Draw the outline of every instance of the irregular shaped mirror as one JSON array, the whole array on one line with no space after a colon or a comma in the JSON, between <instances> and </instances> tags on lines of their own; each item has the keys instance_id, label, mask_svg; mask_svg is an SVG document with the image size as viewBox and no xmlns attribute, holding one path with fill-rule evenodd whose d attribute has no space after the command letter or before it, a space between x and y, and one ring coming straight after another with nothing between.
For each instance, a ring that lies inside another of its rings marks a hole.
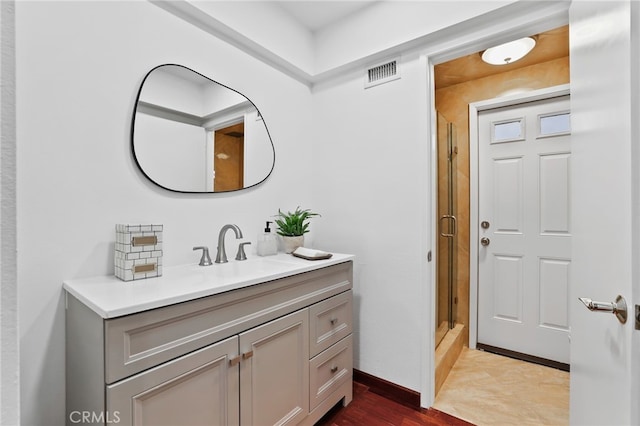
<instances>
[{"instance_id":1,"label":"irregular shaped mirror","mask_svg":"<svg viewBox=\"0 0 640 426\"><path fill-rule=\"evenodd\" d=\"M143 80L139 92L132 122L132 151L140 170L155 184L172 191L193 193L234 191L257 185L266 179L274 168L275 150L266 126L256 106L247 98L238 92L181 65L167 64L152 69Z\"/></svg>"}]
</instances>

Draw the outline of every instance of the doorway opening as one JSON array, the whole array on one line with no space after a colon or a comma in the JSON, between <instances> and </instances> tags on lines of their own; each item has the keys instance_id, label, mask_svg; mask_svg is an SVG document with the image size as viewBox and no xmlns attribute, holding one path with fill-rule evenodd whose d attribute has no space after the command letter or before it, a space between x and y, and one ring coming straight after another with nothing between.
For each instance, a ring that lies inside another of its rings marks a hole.
<instances>
[{"instance_id":1,"label":"doorway opening","mask_svg":"<svg viewBox=\"0 0 640 426\"><path fill-rule=\"evenodd\" d=\"M538 45L527 57L516 62L501 66L493 66L482 63L478 52L443 63L434 66L435 104L438 119L437 146L437 228L436 233L438 242L436 267L437 271L436 327L440 330L442 323L446 324L446 329L437 333L435 362L436 408L439 395L460 353L466 353L475 348L477 330L470 328L472 315L477 315L477 307L470 306L471 294L470 281L470 243L471 228L470 202L474 190L470 184L469 105L475 102L569 83L569 57L568 26L536 34ZM459 341L446 338L451 334L455 336L460 335ZM443 344L448 340L455 341L450 347ZM567 391L567 415L568 411L568 395Z\"/></svg>"},{"instance_id":2,"label":"doorway opening","mask_svg":"<svg viewBox=\"0 0 640 426\"><path fill-rule=\"evenodd\" d=\"M244 188L244 121L214 131L213 167L213 188L214 192L232 191Z\"/></svg>"}]
</instances>

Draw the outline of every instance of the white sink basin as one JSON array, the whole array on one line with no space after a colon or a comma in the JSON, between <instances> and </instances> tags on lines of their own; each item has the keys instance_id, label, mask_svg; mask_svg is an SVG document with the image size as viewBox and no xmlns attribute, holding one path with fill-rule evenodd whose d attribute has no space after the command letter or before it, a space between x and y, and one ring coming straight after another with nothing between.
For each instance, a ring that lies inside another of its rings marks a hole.
<instances>
[{"instance_id":1,"label":"white sink basin","mask_svg":"<svg viewBox=\"0 0 640 426\"><path fill-rule=\"evenodd\" d=\"M214 264L208 266L190 265L182 267L171 268L170 273L172 274L176 272L183 275L184 284L199 285L205 282L214 287L224 286L236 282L243 282L256 279L262 280L266 278L284 273L292 269L296 269L299 265L292 256L290 259L279 257L260 257L254 256L242 261L230 260L226 263Z\"/></svg>"}]
</instances>

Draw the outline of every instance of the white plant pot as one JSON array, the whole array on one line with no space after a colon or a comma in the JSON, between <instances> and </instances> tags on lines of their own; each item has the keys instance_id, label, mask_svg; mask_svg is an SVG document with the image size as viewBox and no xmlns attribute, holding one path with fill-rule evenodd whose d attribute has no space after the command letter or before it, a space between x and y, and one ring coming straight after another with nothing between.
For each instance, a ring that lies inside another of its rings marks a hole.
<instances>
[{"instance_id":1,"label":"white plant pot","mask_svg":"<svg viewBox=\"0 0 640 426\"><path fill-rule=\"evenodd\" d=\"M304 236L282 236L283 246L285 253L292 253L295 249L304 245Z\"/></svg>"}]
</instances>

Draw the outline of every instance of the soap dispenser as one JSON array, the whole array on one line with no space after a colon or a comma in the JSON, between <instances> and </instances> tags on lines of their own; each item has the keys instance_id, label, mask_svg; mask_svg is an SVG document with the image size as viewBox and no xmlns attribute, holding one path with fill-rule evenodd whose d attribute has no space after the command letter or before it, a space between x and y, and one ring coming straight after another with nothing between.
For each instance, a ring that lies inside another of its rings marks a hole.
<instances>
[{"instance_id":1,"label":"soap dispenser","mask_svg":"<svg viewBox=\"0 0 640 426\"><path fill-rule=\"evenodd\" d=\"M257 244L257 254L260 256L276 255L278 249L277 238L275 234L271 232L270 225L272 222L267 221L265 230L264 228L264 233L258 235Z\"/></svg>"}]
</instances>

